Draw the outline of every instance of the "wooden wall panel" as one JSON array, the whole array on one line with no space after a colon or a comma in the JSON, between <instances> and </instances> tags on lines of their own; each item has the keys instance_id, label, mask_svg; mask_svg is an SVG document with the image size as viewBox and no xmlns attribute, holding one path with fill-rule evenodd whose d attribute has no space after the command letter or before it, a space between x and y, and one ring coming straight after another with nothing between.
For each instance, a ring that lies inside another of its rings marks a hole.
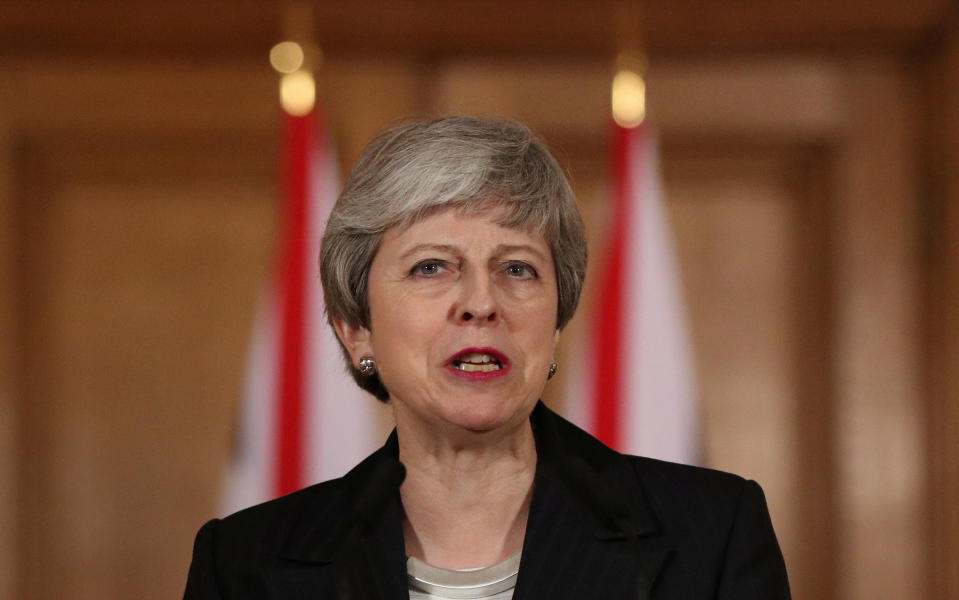
<instances>
[{"instance_id":1,"label":"wooden wall panel","mask_svg":"<svg viewBox=\"0 0 959 600\"><path fill-rule=\"evenodd\" d=\"M100 598L105 594L142 598L177 597L183 584L168 574L182 572L184 541L213 512L233 430L223 416L231 412L240 390L242 366L256 290L267 274L274 192L273 181L239 178L236 184L148 182L142 186L110 184L75 186L60 196L50 225L54 244L50 277L58 283L52 299L55 318L52 351L57 369L49 374L55 385L47 424L59 445L51 470L55 515L69 507L59 525L56 550L62 552L64 583L51 596ZM145 539L129 532L150 532Z\"/></svg>"},{"instance_id":2,"label":"wooden wall panel","mask_svg":"<svg viewBox=\"0 0 959 600\"><path fill-rule=\"evenodd\" d=\"M925 555L920 533L923 485L919 381L918 258L916 181L910 158L915 152L914 106L899 62L862 60L849 65L846 81L849 125L846 140L840 151L835 215L836 277L837 410L833 433L838 441L840 517L840 597L855 600L883 597L923 597L921 571Z\"/></svg>"},{"instance_id":3,"label":"wooden wall panel","mask_svg":"<svg viewBox=\"0 0 959 600\"><path fill-rule=\"evenodd\" d=\"M39 202L44 208L31 219L44 244L44 256L34 256L32 289L25 290L41 308L31 323L31 333L42 333L44 343L31 352L32 371L42 373L43 383L31 387L34 409L27 411L22 434L34 442L24 506L30 506L24 543L31 568L24 571L23 598L177 597L181 593L193 532L213 512L230 446L231 416L239 393L242 366L256 292L268 273L275 192L274 173L246 169L241 159L229 177L186 177L183 173L157 167L149 177L137 179L127 172L112 178L80 177L75 165L56 160L57 151L41 152L32 160L48 164L38 169L51 185L47 195L20 195L19 203ZM228 147L211 157L199 150L192 159L215 161L220 172L232 158ZM102 145L89 151L106 158ZM125 156L113 156L111 164L123 164ZM182 143L173 145L180 154L189 152Z\"/></svg>"},{"instance_id":4,"label":"wooden wall panel","mask_svg":"<svg viewBox=\"0 0 959 600\"><path fill-rule=\"evenodd\" d=\"M25 400L19 401L24 473L20 497L22 533L15 541L25 568L16 581L18 598L161 598L181 595L193 536L200 523L214 514L230 447L255 296L268 278L277 182L276 77L264 64L262 69L168 65L150 67L42 64L31 74L13 77L18 89L3 88L19 130L29 132L28 143L8 165L18 178L10 205L17 207L16 267L26 275L14 288L28 346L16 347L28 373ZM328 65L321 92L334 107L332 131L341 151L354 156L375 130L414 111L419 91L411 64L360 61ZM3 518L17 519L16 511L4 510Z\"/></svg>"},{"instance_id":5,"label":"wooden wall panel","mask_svg":"<svg viewBox=\"0 0 959 600\"><path fill-rule=\"evenodd\" d=\"M275 105L276 79L264 56L263 63L238 62L189 63L173 61L159 61L143 63L124 61L93 62L74 59L54 60L34 59L14 62L0 59L0 72L5 83L0 89L0 101L17 128L31 136L77 134L100 136L106 134L142 135L163 135L169 131L190 132L212 136L238 131L269 135L273 134L278 113Z\"/></svg>"},{"instance_id":6,"label":"wooden wall panel","mask_svg":"<svg viewBox=\"0 0 959 600\"><path fill-rule=\"evenodd\" d=\"M945 380L936 397L938 409L929 416L934 419L942 419L942 426L935 442L937 451L931 456L938 466L930 472L941 477L941 487L935 488L933 522L936 529L937 560L932 563L936 569L933 573L938 595L942 599L959 597L959 509L959 450L959 341L959 166L959 68L959 18L954 18L946 51L945 87L948 91L944 99L947 112L944 124L945 140L945 165L944 174L947 178L944 221L946 236L943 250L945 293L939 300L945 309L941 333L942 339L940 376Z\"/></svg>"},{"instance_id":7,"label":"wooden wall panel","mask_svg":"<svg viewBox=\"0 0 959 600\"><path fill-rule=\"evenodd\" d=\"M842 74L835 62L814 57L748 57L703 61L653 60L648 79L649 101L652 117L663 132L693 140L719 136L776 140L826 141L842 134L846 116L841 89ZM609 120L609 88L614 64L607 60L510 60L478 59L438 62L429 96L436 110L505 114L517 118L560 141L567 138L597 142L605 134Z\"/></svg>"},{"instance_id":8,"label":"wooden wall panel","mask_svg":"<svg viewBox=\"0 0 959 600\"><path fill-rule=\"evenodd\" d=\"M314 11L313 30L327 48L339 53L412 54L483 54L596 55L612 53L615 40L613 16L617 0L487 0L355 0L351 2L311 1ZM283 4L269 0L211 0L198 4L184 0L151 1L88 0L79 5L68 0L49 0L41 4L27 0L6 0L0 19L0 52L12 55L28 55L39 48L52 55L131 56L144 61L162 57L193 58L199 56L256 57L280 36ZM826 47L853 50L862 47L904 47L923 35L940 19L950 0L916 0L907 4L894 0L806 0L740 0L733 4L698 0L672 0L668 3L646 0L635 2L642 10L648 43L654 48L713 54L732 50L762 52Z\"/></svg>"},{"instance_id":9,"label":"wooden wall panel","mask_svg":"<svg viewBox=\"0 0 959 600\"><path fill-rule=\"evenodd\" d=\"M835 241L832 226L838 192L835 185L836 153L833 145L816 144L803 148L803 155L797 162L795 186L802 201L796 234L801 241L792 273L792 292L797 301L793 321L798 337L797 344L796 382L799 405L795 415L795 436L798 441L795 485L800 490L797 500L797 522L801 524L799 539L803 551L792 564L793 572L801 574L793 589L806 592L795 597L822 598L839 598L839 523L837 438L832 426L837 410L835 292Z\"/></svg>"},{"instance_id":10,"label":"wooden wall panel","mask_svg":"<svg viewBox=\"0 0 959 600\"><path fill-rule=\"evenodd\" d=\"M835 506L832 435L822 424L831 414L833 380L828 367L832 356L829 310L830 253L827 229L833 155L826 150L845 136L846 110L841 70L827 60L727 60L709 63L659 62L650 78L656 124L666 141L663 158L696 339L701 378L708 464L757 478L765 486L799 597L832 598L836 593ZM462 60L438 64L433 96L439 111L495 112L523 119L544 134L571 169L590 237L592 273L601 259L603 232L608 219L605 157L608 72L605 64L575 64ZM588 321L595 293L589 276L580 311L560 340L560 359L574 355ZM564 392L553 385L546 398L562 409Z\"/></svg>"},{"instance_id":11,"label":"wooden wall panel","mask_svg":"<svg viewBox=\"0 0 959 600\"><path fill-rule=\"evenodd\" d=\"M267 267L275 181L275 77L262 64L38 62L0 64L15 85L0 89L21 145L12 160L18 251L16 317L24 323L15 349L23 358L20 445L21 544L25 577L19 598L177 597L183 584L192 533L213 508L229 442L229 422L238 390L253 298ZM918 439L914 189L908 166L913 153L909 83L894 62L862 60L848 68L839 60L794 56L657 61L650 80L653 105L665 143L665 163L705 374L708 443L713 464L757 477L766 488L800 598L913 596L923 549L917 531L922 478ZM605 221L608 64L605 59L402 57L339 56L329 59L320 79L343 162L349 165L373 131L404 115L461 110L504 113L527 120L550 140L571 172L586 213L595 266ZM563 352L579 339L592 302L588 289L582 309L563 337ZM50 577L38 565L49 559L61 575ZM138 525L151 533L125 537L123 532ZM552 385L550 399L561 399L562 387ZM882 554L893 543L903 555Z\"/></svg>"},{"instance_id":12,"label":"wooden wall panel","mask_svg":"<svg viewBox=\"0 0 959 600\"><path fill-rule=\"evenodd\" d=\"M16 382L18 395L15 415L19 445L16 478L13 488L17 496L16 516L18 520L17 537L18 560L13 592L15 597L31 597L33 591L30 582L40 577L40 565L44 564L43 539L49 535L48 523L50 514L46 509L50 481L44 468L45 456L54 448L47 434L45 404L49 394L45 354L49 341L46 317L49 313L47 299L50 282L38 274L48 262L45 221L51 180L40 150L32 140L18 139L11 162L14 174L11 201L14 206L16 273L15 281L16 323L14 331L18 376Z\"/></svg>"},{"instance_id":13,"label":"wooden wall panel","mask_svg":"<svg viewBox=\"0 0 959 600\"><path fill-rule=\"evenodd\" d=\"M331 58L325 61L318 75L320 96L324 99L324 107L328 114L334 139L344 175L349 171L363 147L373 136L385 127L404 118L423 113L425 105L423 98L424 91L429 87L423 79L423 68L413 61L396 59L353 58L344 59Z\"/></svg>"},{"instance_id":14,"label":"wooden wall panel","mask_svg":"<svg viewBox=\"0 0 959 600\"><path fill-rule=\"evenodd\" d=\"M922 166L926 193L924 218L925 250L924 312L926 401L925 432L927 437L926 460L928 509L925 532L928 540L929 559L926 571L926 580L930 597L939 600L959 598L959 489L959 343L959 168L959 71L959 13L954 13L953 20L944 37L942 45L926 66L924 127L921 135L925 143Z\"/></svg>"},{"instance_id":15,"label":"wooden wall panel","mask_svg":"<svg viewBox=\"0 0 959 600\"><path fill-rule=\"evenodd\" d=\"M13 198L13 141L8 122L0 104L0 333L0 432L0 564L10 565L0 572L0 600L12 599L20 560L17 549L19 523L17 507L18 497L19 439L18 382L19 378L17 337L15 333L17 308L16 287L16 222Z\"/></svg>"},{"instance_id":16,"label":"wooden wall panel","mask_svg":"<svg viewBox=\"0 0 959 600\"><path fill-rule=\"evenodd\" d=\"M797 455L801 450L795 425L800 401L796 366L800 352L795 316L800 302L792 283L802 240L797 237L803 201L789 181L789 159L717 148L715 155L690 159L679 154L667 155L667 186L696 349L706 465L757 480L763 486L794 585L796 597L807 597L809 573L800 569L806 549L800 520Z\"/></svg>"}]
</instances>

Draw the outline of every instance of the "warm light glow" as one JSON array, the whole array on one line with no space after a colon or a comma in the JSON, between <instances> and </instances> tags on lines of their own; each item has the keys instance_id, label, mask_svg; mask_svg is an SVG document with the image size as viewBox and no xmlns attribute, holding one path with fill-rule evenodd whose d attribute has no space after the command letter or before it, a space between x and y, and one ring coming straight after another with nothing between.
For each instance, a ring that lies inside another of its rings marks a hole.
<instances>
[{"instance_id":1,"label":"warm light glow","mask_svg":"<svg viewBox=\"0 0 959 600\"><path fill-rule=\"evenodd\" d=\"M302 67L304 62L305 54L302 47L295 42L289 41L285 41L277 44L270 50L270 62L274 69L282 73L290 74L296 71Z\"/></svg>"},{"instance_id":2,"label":"warm light glow","mask_svg":"<svg viewBox=\"0 0 959 600\"><path fill-rule=\"evenodd\" d=\"M646 86L643 77L633 70L623 69L616 73L613 79L611 96L612 104L612 114L615 122L622 127L633 128L642 123L646 114Z\"/></svg>"},{"instance_id":3,"label":"warm light glow","mask_svg":"<svg viewBox=\"0 0 959 600\"><path fill-rule=\"evenodd\" d=\"M280 101L283 108L286 112L294 116L303 116L310 112L314 106L316 95L314 77L308 72L303 70L283 75L280 84Z\"/></svg>"}]
</instances>

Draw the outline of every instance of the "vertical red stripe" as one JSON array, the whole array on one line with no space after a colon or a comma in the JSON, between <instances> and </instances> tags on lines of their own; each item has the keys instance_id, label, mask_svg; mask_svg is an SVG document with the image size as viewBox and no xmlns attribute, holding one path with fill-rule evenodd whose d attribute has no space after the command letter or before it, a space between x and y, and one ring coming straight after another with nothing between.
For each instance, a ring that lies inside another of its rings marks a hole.
<instances>
[{"instance_id":1,"label":"vertical red stripe","mask_svg":"<svg viewBox=\"0 0 959 600\"><path fill-rule=\"evenodd\" d=\"M305 386L304 369L306 331L306 264L308 248L309 198L311 184L310 165L310 148L314 133L312 113L302 118L283 114L286 145L283 155L284 183L284 202L278 287L281 312L277 390L277 410L275 494L280 495L294 491L304 485L304 438L303 434Z\"/></svg>"},{"instance_id":2,"label":"vertical red stripe","mask_svg":"<svg viewBox=\"0 0 959 600\"><path fill-rule=\"evenodd\" d=\"M593 434L610 447L621 449L623 442L627 403L640 400L628 397L626 388L628 369L638 361L636 345L631 344L626 332L630 331L630 324L642 307L628 305L634 298L628 297L630 290L629 277L638 277L639 257L628 255L628 243L639 233L635 229L639 199L637 195L640 173L634 172L635 165L640 164L642 127L627 129L614 124L612 134L613 203L607 250L600 278L599 302L596 309L595 342Z\"/></svg>"},{"instance_id":3,"label":"vertical red stripe","mask_svg":"<svg viewBox=\"0 0 959 600\"><path fill-rule=\"evenodd\" d=\"M622 413L624 370L623 351L625 316L624 308L626 285L626 242L628 233L630 194L629 174L631 130L614 125L612 133L613 141L612 165L614 177L613 207L605 261L600 279L599 301L596 310L595 339L596 345L594 373L594 413L593 432L601 441L614 448L619 447L621 440L619 425Z\"/></svg>"}]
</instances>

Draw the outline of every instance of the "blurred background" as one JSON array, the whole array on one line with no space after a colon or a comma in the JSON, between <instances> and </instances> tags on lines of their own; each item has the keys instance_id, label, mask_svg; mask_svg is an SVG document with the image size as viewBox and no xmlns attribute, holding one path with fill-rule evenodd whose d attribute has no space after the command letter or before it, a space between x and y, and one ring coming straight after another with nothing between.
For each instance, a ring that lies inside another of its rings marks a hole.
<instances>
[{"instance_id":1,"label":"blurred background","mask_svg":"<svg viewBox=\"0 0 959 600\"><path fill-rule=\"evenodd\" d=\"M651 113L659 131L664 179L691 323L699 378L705 464L757 479L765 488L797 599L959 598L959 127L959 6L950 0L651 0L640 3ZM266 56L291 26L281 4L267 1L5 0L0 8L0 589L0 599L174 598L182 595L195 530L217 510L232 439L256 297L271 272L280 191L278 79ZM314 3L307 29L324 51L315 78L344 174L373 133L402 117L457 112L501 114L523 120L544 135L571 176L587 222L595 263L608 214L609 87L617 47L615 5L607 0L358 0ZM595 278L589 280L580 312L562 339L561 357L574 352L595 300ZM547 400L562 412L565 381L560 377Z\"/></svg>"}]
</instances>

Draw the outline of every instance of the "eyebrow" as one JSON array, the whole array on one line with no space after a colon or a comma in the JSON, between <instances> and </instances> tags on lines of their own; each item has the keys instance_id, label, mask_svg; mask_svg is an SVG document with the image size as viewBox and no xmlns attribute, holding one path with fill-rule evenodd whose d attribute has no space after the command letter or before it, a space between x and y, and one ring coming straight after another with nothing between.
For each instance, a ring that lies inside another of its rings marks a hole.
<instances>
[{"instance_id":1,"label":"eyebrow","mask_svg":"<svg viewBox=\"0 0 959 600\"><path fill-rule=\"evenodd\" d=\"M401 254L400 258L405 259L419 252L429 250L453 254L458 256L463 254L461 250L454 245L444 244L433 244L425 243L413 246ZM500 255L506 254L511 252L524 251L531 253L541 260L547 260L541 251L533 246L525 244L512 245L510 244L501 244L496 247L495 254Z\"/></svg>"},{"instance_id":2,"label":"eyebrow","mask_svg":"<svg viewBox=\"0 0 959 600\"><path fill-rule=\"evenodd\" d=\"M506 254L511 252L524 251L531 253L541 260L545 261L546 258L539 249L533 246L525 244L511 245L502 244L496 247L496 254L499 255Z\"/></svg>"},{"instance_id":3,"label":"eyebrow","mask_svg":"<svg viewBox=\"0 0 959 600\"><path fill-rule=\"evenodd\" d=\"M417 244L404 252L400 257L401 259L405 259L421 251L428 250L451 253L452 254L459 254L458 250L455 246L443 244Z\"/></svg>"}]
</instances>

